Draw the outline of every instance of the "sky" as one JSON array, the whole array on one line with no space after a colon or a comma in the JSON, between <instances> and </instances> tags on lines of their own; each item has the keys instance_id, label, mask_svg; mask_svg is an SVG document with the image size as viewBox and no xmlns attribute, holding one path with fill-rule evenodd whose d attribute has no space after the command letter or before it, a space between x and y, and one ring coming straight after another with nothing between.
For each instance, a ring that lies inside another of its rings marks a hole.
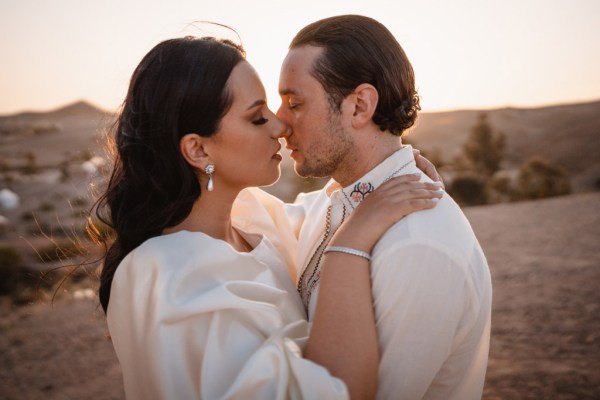
<instances>
[{"instance_id":1,"label":"sky","mask_svg":"<svg viewBox=\"0 0 600 400\"><path fill-rule=\"evenodd\" d=\"M275 109L279 106L277 84L281 62L295 33L304 26L319 19L339 14L361 14L375 18L388 27L403 47L414 67L423 111L511 107L535 107L554 104L574 103L600 99L600 0L393 0L304 0L300 1L276 0L165 0L0 0L0 114L4 115L27 110L46 111L83 99L107 110L115 112L124 97L131 74L144 55L161 40L188 35L231 35L225 32L191 23L204 20L227 24L237 31L252 63L265 83L269 106Z\"/></svg>"}]
</instances>

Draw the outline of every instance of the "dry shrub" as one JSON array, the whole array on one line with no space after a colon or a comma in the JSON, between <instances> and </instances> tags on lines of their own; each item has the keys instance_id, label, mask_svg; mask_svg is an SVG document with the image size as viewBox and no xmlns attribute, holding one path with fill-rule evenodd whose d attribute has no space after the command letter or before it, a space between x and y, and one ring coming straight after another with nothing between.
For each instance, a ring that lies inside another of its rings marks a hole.
<instances>
[{"instance_id":1,"label":"dry shrub","mask_svg":"<svg viewBox=\"0 0 600 400\"><path fill-rule=\"evenodd\" d=\"M9 294L18 280L18 277L23 260L23 259L20 253L16 248L9 246L0 246L0 295Z\"/></svg>"},{"instance_id":2,"label":"dry shrub","mask_svg":"<svg viewBox=\"0 0 600 400\"><path fill-rule=\"evenodd\" d=\"M68 239L66 240L54 241L47 245L41 247L36 250L40 258L44 262L50 262L66 260L87 255L87 250L79 242Z\"/></svg>"},{"instance_id":3,"label":"dry shrub","mask_svg":"<svg viewBox=\"0 0 600 400\"><path fill-rule=\"evenodd\" d=\"M518 198L524 200L538 199L568 194L572 191L566 171L560 167L552 164L540 157L534 156L527 161L521 168L519 172L518 183Z\"/></svg>"},{"instance_id":4,"label":"dry shrub","mask_svg":"<svg viewBox=\"0 0 600 400\"><path fill-rule=\"evenodd\" d=\"M482 205L487 203L486 183L482 178L472 175L460 175L453 180L448 191L452 197L454 199L462 206L469 206Z\"/></svg>"}]
</instances>

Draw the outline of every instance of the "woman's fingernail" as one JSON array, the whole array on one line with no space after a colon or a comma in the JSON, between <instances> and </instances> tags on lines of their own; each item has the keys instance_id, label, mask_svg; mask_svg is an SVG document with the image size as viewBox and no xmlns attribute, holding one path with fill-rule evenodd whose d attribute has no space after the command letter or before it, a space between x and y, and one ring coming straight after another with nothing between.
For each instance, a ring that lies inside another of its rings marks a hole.
<instances>
[{"instance_id":1,"label":"woman's fingernail","mask_svg":"<svg viewBox=\"0 0 600 400\"><path fill-rule=\"evenodd\" d=\"M443 183L438 181L434 181L436 182L432 182L431 184L438 187L443 187Z\"/></svg>"}]
</instances>

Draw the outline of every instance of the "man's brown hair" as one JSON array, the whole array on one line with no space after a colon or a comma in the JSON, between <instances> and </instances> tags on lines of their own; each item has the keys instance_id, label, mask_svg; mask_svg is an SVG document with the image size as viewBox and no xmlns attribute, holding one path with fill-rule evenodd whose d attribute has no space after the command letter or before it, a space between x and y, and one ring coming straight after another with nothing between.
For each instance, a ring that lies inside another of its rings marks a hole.
<instances>
[{"instance_id":1,"label":"man's brown hair","mask_svg":"<svg viewBox=\"0 0 600 400\"><path fill-rule=\"evenodd\" d=\"M339 110L342 100L361 84L366 83L373 85L378 92L379 100L373 119L383 132L387 130L396 135L400 135L414 124L420 107L418 95L415 86L414 71L401 46L386 27L372 18L356 15L342 15L319 20L305 27L295 36L290 45L290 49L308 45L323 48L323 53L316 59L311 72L324 88L334 109Z\"/></svg>"}]
</instances>

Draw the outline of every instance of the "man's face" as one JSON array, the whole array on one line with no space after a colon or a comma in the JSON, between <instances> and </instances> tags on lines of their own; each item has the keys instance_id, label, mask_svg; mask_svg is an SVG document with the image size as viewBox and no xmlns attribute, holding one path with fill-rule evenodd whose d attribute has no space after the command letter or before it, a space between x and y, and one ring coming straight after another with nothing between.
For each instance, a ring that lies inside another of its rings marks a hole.
<instances>
[{"instance_id":1,"label":"man's face","mask_svg":"<svg viewBox=\"0 0 600 400\"><path fill-rule=\"evenodd\" d=\"M333 108L323 87L311 74L313 64L323 51L321 47L303 46L290 50L282 65L279 83L279 93L283 101L276 115L289 127L289 133L286 137L287 148L292 150L291 156L294 160L296 173L304 177L324 177L334 175L353 146L352 138L348 135L344 125L342 114Z\"/></svg>"}]
</instances>

